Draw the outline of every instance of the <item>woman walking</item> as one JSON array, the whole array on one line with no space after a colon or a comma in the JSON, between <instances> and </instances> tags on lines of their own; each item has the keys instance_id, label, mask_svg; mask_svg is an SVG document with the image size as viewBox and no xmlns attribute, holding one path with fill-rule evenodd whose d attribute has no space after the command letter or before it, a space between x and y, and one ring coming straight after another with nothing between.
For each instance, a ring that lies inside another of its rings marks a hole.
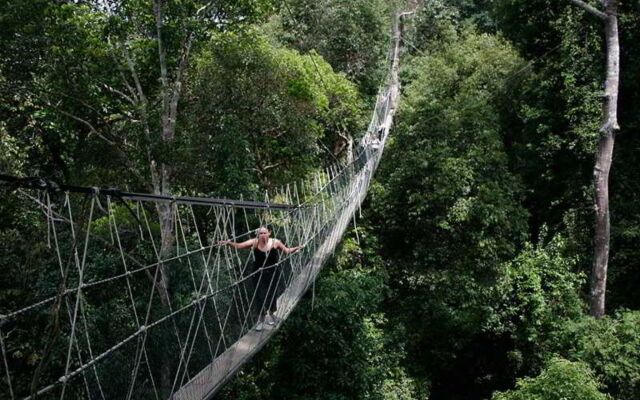
<instances>
[{"instance_id":1,"label":"woman walking","mask_svg":"<svg viewBox=\"0 0 640 400\"><path fill-rule=\"evenodd\" d=\"M222 245L228 245L238 249L246 249L251 248L254 255L254 261L252 270L247 273L252 276L251 281L253 282L256 292L254 302L259 309L265 308L265 317L256 326L256 330L262 330L263 326L262 321L270 325L274 325L276 321L274 313L277 309L277 300L284 290L284 285L279 282L282 271L279 264L280 256L280 252L287 254L295 253L305 246L287 247L281 240L271 237L274 229L269 225L259 227L257 233L257 237L240 243L227 240L217 242Z\"/></svg>"}]
</instances>

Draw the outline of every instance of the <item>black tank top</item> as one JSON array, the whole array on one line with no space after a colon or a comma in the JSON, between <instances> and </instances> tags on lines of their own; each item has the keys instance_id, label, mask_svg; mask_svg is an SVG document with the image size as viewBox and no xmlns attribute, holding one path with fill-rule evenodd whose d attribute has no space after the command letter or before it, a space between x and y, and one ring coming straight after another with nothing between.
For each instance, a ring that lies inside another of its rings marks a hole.
<instances>
[{"instance_id":1,"label":"black tank top","mask_svg":"<svg viewBox=\"0 0 640 400\"><path fill-rule=\"evenodd\" d=\"M272 247L270 251L264 252L258 249L257 245L253 250L254 254L254 271L260 268L267 267L274 265L279 261L279 254L278 250Z\"/></svg>"}]
</instances>

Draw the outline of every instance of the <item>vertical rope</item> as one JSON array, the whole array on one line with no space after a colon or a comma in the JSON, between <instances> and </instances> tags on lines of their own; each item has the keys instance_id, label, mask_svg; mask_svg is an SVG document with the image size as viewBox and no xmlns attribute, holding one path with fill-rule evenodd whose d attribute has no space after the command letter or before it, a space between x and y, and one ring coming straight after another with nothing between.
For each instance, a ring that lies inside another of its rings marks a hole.
<instances>
[{"instance_id":1,"label":"vertical rope","mask_svg":"<svg viewBox=\"0 0 640 400\"><path fill-rule=\"evenodd\" d=\"M4 334L0 328L0 347L2 352L4 368L10 395L12 400L15 400L15 395L14 395L12 382L9 368L7 359L6 348L4 340Z\"/></svg>"},{"instance_id":2,"label":"vertical rope","mask_svg":"<svg viewBox=\"0 0 640 400\"><path fill-rule=\"evenodd\" d=\"M140 320L134 298L128 266L123 249L117 221L113 212L113 207L110 196L107 196L107 210L109 211L110 229L113 229L111 236L115 238L123 268L126 274L125 278L127 291L135 321L137 330L141 328ZM142 357L146 358L145 359L150 379L156 400L159 400L158 390L155 383L151 369L149 359L145 345L146 343L146 334L137 340L137 344L134 367L131 373L131 383L129 386L126 399L129 400L132 398ZM137 223L137 227L141 234L141 238L143 238L143 233L141 225ZM140 220L139 207L137 215L139 222Z\"/></svg>"},{"instance_id":3,"label":"vertical rope","mask_svg":"<svg viewBox=\"0 0 640 400\"><path fill-rule=\"evenodd\" d=\"M62 383L63 385L60 398L63 399L64 397L67 385L67 379L65 378L69 371L71 359L71 351L76 338L75 337L76 324L80 301L82 294L82 289L84 274L84 268L86 260L88 246L89 240L89 236L95 203L95 196L92 196L85 240L82 258L81 262L76 249L74 249L74 257L78 271L78 285L76 293L76 301L73 314L69 344L64 375ZM74 227L72 222L71 226L73 238L75 236Z\"/></svg>"}]
</instances>

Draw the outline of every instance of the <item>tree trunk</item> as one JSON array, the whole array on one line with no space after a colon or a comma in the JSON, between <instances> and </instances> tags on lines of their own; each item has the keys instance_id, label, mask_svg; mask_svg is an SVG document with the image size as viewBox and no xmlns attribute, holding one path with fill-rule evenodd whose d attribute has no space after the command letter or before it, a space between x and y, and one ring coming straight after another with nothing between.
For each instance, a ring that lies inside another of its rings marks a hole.
<instances>
[{"instance_id":1,"label":"tree trunk","mask_svg":"<svg viewBox=\"0 0 640 400\"><path fill-rule=\"evenodd\" d=\"M171 256L175 241L173 207L171 203L161 202L156 202L156 209L159 217L160 233L160 242L159 257L160 261L166 259ZM151 165L153 185L155 194L164 195L171 195L171 188L169 182L169 168L165 165L156 166L155 162ZM165 306L169 306L169 281L164 263L160 262L158 267L159 271L156 282L161 302Z\"/></svg>"},{"instance_id":2,"label":"tree trunk","mask_svg":"<svg viewBox=\"0 0 640 400\"><path fill-rule=\"evenodd\" d=\"M153 11L156 21L156 28L160 73L162 106L161 123L162 130L161 141L166 142L173 140L175 129L175 117L172 113L171 102L172 89L169 82L165 51L162 36L163 21L162 8L162 0L154 0ZM159 219L161 238L159 253L160 261L165 259L170 255L175 240L173 229L174 225L172 209L172 205L160 201L156 205ZM171 195L170 172L170 167L161 161L152 160L151 171L154 189L154 193L162 195ZM169 305L168 278L164 264L160 262L159 267L158 288L160 292L160 298L164 306ZM167 149L167 145L162 148ZM166 156L161 153L161 157Z\"/></svg>"},{"instance_id":3,"label":"tree trunk","mask_svg":"<svg viewBox=\"0 0 640 400\"><path fill-rule=\"evenodd\" d=\"M181 92L181 83L182 75L186 67L191 41L190 35L186 40L186 47L183 43L179 65L172 82L169 76L162 34L163 22L162 8L164 0L154 0L154 14L156 21L156 38L159 60L162 104L161 123L162 130L160 139L163 143L160 163L153 161L151 167L154 188L154 192L161 195L171 195L172 189L171 181L172 167L163 160L167 157L164 153L170 147L166 144L174 141L179 97ZM163 261L171 256L175 245L174 216L173 203L157 202L156 207L159 219L161 238L159 253L160 261L158 265L159 272L156 284L159 291L162 304L170 310L169 278ZM168 350L163 353L160 381L160 385L163 395L171 394L172 382L172 366L174 362Z\"/></svg>"},{"instance_id":4,"label":"tree trunk","mask_svg":"<svg viewBox=\"0 0 640 400\"><path fill-rule=\"evenodd\" d=\"M605 119L599 140L594 171L595 201L595 254L591 278L590 305L591 315L597 318L603 317L605 313L605 299L610 237L609 194L609 175L612 161L615 133L619 128L617 120L617 107L619 80L619 42L617 12L617 0L606 1L605 29L607 52L607 75L605 85L604 110Z\"/></svg>"}]
</instances>

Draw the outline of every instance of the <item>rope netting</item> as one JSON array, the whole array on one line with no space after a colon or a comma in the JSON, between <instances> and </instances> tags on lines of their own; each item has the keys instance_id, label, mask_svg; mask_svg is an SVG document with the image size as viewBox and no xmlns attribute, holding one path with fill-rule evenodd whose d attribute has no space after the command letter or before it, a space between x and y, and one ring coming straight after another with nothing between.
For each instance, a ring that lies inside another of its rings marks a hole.
<instances>
[{"instance_id":1,"label":"rope netting","mask_svg":"<svg viewBox=\"0 0 640 400\"><path fill-rule=\"evenodd\" d=\"M323 264L331 255L364 198L387 139L398 94L397 74L399 35L396 28L390 59L391 67L387 81L381 89L370 124L352 161L331 166L301 182L290 184L265 196L264 202L212 202L118 194L96 190L82 194L63 191L24 189L2 192L4 200L33 204L32 212L40 214L37 226L32 227L32 256L38 260L32 280L14 282L17 290L7 291L4 304L0 305L0 348L2 356L0 398L19 399L167 399L202 399L211 396L280 326L315 279ZM238 242L252 238L256 227L272 224L275 236L289 246L305 246L295 253L281 255L276 264L254 268L254 252L218 244L226 239ZM276 308L271 324L264 324L265 312Z\"/></svg>"}]
</instances>

